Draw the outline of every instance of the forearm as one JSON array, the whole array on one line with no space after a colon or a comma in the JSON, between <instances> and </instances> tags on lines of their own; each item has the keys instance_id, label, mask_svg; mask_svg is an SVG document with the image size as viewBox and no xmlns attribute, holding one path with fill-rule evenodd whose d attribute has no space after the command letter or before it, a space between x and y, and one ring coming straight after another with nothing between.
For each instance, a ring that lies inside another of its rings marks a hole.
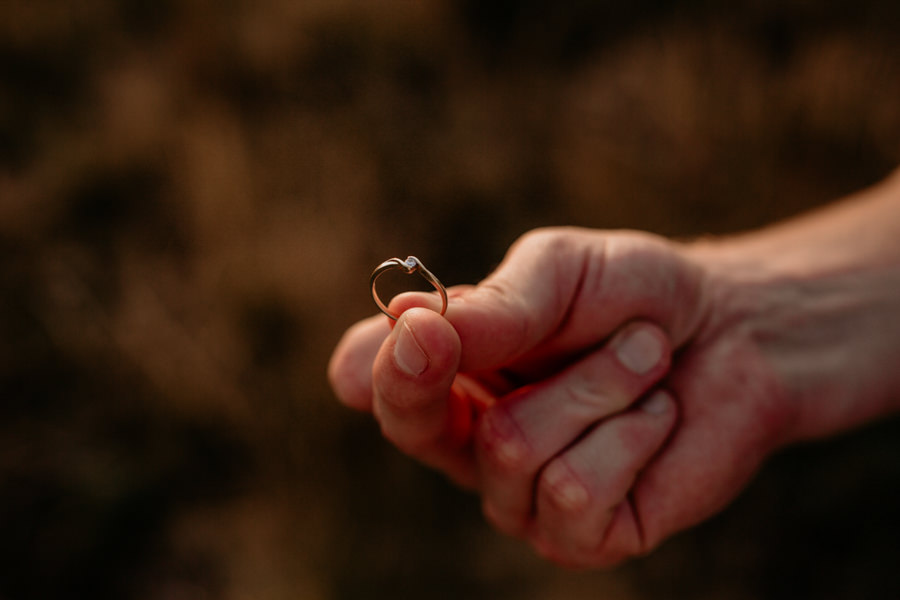
<instances>
[{"instance_id":1,"label":"forearm","mask_svg":"<svg viewBox=\"0 0 900 600\"><path fill-rule=\"evenodd\" d=\"M796 419L789 437L799 439L831 434L900 409L900 171L881 184L816 213L759 231L728 239L697 242L687 251L708 268L712 318L741 330L741 334L752 337L783 387L786 400L796 404Z\"/></svg>"}]
</instances>

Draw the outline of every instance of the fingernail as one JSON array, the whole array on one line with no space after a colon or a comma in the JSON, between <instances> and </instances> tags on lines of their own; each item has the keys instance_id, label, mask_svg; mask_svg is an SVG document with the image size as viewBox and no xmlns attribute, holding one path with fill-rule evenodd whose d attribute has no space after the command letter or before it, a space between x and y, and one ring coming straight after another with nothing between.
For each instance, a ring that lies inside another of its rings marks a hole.
<instances>
[{"instance_id":1,"label":"fingernail","mask_svg":"<svg viewBox=\"0 0 900 600\"><path fill-rule=\"evenodd\" d=\"M664 392L656 392L648 399L643 403L642 407L643 411L652 415L661 415L668 411L669 405L669 400L667 396Z\"/></svg>"},{"instance_id":2,"label":"fingernail","mask_svg":"<svg viewBox=\"0 0 900 600\"><path fill-rule=\"evenodd\" d=\"M585 507L588 502L588 494L584 486L575 479L566 467L557 463L557 464L547 468L545 475L546 481L550 488L553 501L561 508L574 511Z\"/></svg>"},{"instance_id":3,"label":"fingernail","mask_svg":"<svg viewBox=\"0 0 900 600\"><path fill-rule=\"evenodd\" d=\"M428 365L428 357L418 343L410 326L406 322L398 324L400 329L394 347L394 359L399 369L411 376L417 376L424 372Z\"/></svg>"},{"instance_id":4,"label":"fingernail","mask_svg":"<svg viewBox=\"0 0 900 600\"><path fill-rule=\"evenodd\" d=\"M484 413L483 417L487 430L486 442L500 462L507 465L515 465L525 453L518 428L510 421L510 417L500 409L494 409Z\"/></svg>"},{"instance_id":5,"label":"fingernail","mask_svg":"<svg viewBox=\"0 0 900 600\"><path fill-rule=\"evenodd\" d=\"M646 329L641 328L631 332L623 339L618 342L615 351L620 362L628 369L636 374L641 375L646 373L656 366L662 357L663 347L658 337Z\"/></svg>"}]
</instances>

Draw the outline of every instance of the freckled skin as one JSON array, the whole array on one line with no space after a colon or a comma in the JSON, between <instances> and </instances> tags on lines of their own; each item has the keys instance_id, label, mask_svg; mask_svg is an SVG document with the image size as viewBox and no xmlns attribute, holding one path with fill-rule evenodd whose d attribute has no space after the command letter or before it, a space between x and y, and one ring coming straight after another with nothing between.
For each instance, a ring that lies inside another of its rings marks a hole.
<instances>
[{"instance_id":1,"label":"freckled skin","mask_svg":"<svg viewBox=\"0 0 900 600\"><path fill-rule=\"evenodd\" d=\"M392 330L381 315L351 327L334 352L328 372L338 397L349 406L374 412L386 437L403 450L481 495L486 518L501 531L528 540L542 556L573 568L606 567L647 552L674 533L708 518L729 504L770 453L791 442L830 434L895 411L900 395L900 332L886 326L900 310L900 175L831 208L795 221L730 239L681 244L640 232L608 232L566 228L534 231L516 242L497 271L482 283L448 290L450 305L444 317L436 294L405 294L393 299L389 310L401 317ZM393 351L403 330L410 330L428 358L421 374L399 368Z\"/></svg>"}]
</instances>

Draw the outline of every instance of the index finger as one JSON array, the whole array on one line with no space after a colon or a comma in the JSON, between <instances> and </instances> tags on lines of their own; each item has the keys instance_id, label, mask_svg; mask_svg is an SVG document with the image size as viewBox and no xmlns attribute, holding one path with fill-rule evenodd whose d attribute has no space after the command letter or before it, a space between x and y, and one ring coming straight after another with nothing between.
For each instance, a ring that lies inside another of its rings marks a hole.
<instances>
[{"instance_id":1,"label":"index finger","mask_svg":"<svg viewBox=\"0 0 900 600\"><path fill-rule=\"evenodd\" d=\"M477 286L452 294L446 316L458 333L462 344L460 372L477 372L518 365L528 369L546 364L548 359L573 355L604 340L627 321L641 319L659 323L677 347L689 336L698 319L699 278L695 269L666 240L647 234L598 232L574 227L531 231L514 244L497 270ZM391 310L400 313L413 306L436 307L437 298L427 294L404 294L391 301Z\"/></svg>"},{"instance_id":2,"label":"index finger","mask_svg":"<svg viewBox=\"0 0 900 600\"><path fill-rule=\"evenodd\" d=\"M390 321L380 314L356 323L345 332L332 354L327 371L329 380L335 393L344 405L360 410L370 411L372 407L372 366L380 347L391 331Z\"/></svg>"}]
</instances>

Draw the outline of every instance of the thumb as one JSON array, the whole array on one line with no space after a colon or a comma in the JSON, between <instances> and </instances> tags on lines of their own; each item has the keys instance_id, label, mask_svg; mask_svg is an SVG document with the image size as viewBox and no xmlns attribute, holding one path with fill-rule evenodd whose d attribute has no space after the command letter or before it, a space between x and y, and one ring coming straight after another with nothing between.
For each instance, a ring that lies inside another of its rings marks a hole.
<instances>
[{"instance_id":1,"label":"thumb","mask_svg":"<svg viewBox=\"0 0 900 600\"><path fill-rule=\"evenodd\" d=\"M699 268L681 255L676 244L657 236L635 232L604 232L575 228L552 228L532 231L514 243L497 270L477 286L452 291L446 317L457 331L462 347L460 370L464 372L494 369L511 364L526 355L530 358L568 354L596 345L628 321L640 318L655 322L667 332L675 346L682 344L696 328L700 318L701 277ZM437 308L435 295L413 293L400 295L391 302L391 310L400 313L414 306Z\"/></svg>"}]
</instances>

